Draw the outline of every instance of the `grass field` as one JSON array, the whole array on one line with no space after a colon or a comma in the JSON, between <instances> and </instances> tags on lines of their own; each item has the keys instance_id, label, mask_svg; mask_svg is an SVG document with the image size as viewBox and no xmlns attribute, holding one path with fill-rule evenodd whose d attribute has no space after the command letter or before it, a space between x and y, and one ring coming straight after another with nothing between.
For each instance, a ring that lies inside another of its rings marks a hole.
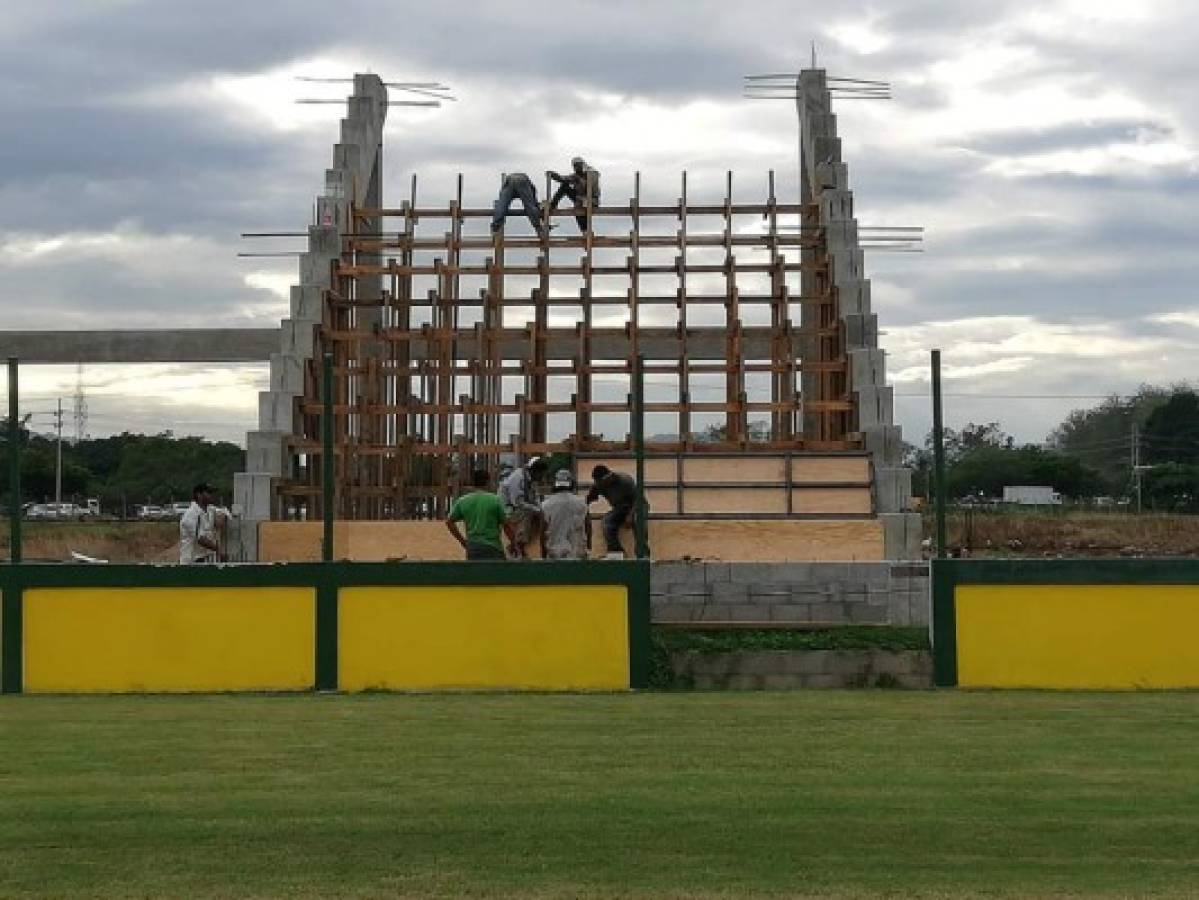
<instances>
[{"instance_id":1,"label":"grass field","mask_svg":"<svg viewBox=\"0 0 1199 900\"><path fill-rule=\"evenodd\" d=\"M735 896L757 895L906 896L1199 893L1199 696L1188 694L1128 694L801 692L565 696L25 697L0 699L0 896L265 896L278 895Z\"/></svg>"}]
</instances>

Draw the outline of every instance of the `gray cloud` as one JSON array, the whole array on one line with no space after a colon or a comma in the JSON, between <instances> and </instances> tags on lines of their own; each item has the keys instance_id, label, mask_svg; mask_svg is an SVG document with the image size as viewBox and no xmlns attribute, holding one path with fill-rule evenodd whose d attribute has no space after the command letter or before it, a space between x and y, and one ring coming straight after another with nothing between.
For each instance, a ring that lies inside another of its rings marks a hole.
<instances>
[{"instance_id":1,"label":"gray cloud","mask_svg":"<svg viewBox=\"0 0 1199 900\"><path fill-rule=\"evenodd\" d=\"M611 196L631 194L632 170L641 169L646 194L673 200L680 167L689 169L695 191L719 195L724 168L737 169L737 192L760 193L768 167L779 171L779 192L794 192L794 116L785 104L738 105L742 73L795 70L816 38L821 62L836 74L894 79L897 99L888 107L845 104L838 110L861 221L928 225L927 253L920 257L869 256L883 328L895 329L893 370L913 366L920 355L898 339L924 323L1006 315L1057 323L1104 323L1129 342L1167 339L1188 327L1152 321L1153 315L1199 308L1194 257L1197 119L1189 88L1199 74L1192 20L1184 3L1157 4L1155 13L1122 21L1071 18L1056 1L1038 5L1036 16L1059 16L1046 26L1019 0L972 4L941 0L850 1L833 9L814 0L643 2L639 0L418 4L342 3L334 15L316 1L180 3L83 0L8 9L0 41L0 109L14 137L0 144L0 275L6 286L5 327L188 325L264 321L285 303L247 274L286 276L290 261L236 261L239 229L302 228L330 157L337 113L318 126L275 127L266 113L211 92L212 79L262 73L322 57L397 78L436 77L458 85L462 101L431 116L392 110L387 149L388 195L405 197L410 173L420 173L422 197L446 199L463 171L469 203L486 203L502 169L558 167L577 148L598 154ZM1018 368L1001 343L992 355L1012 369L1002 376L961 376L961 390L1072 393L1133 389L1145 378L1171 381L1198 375L1184 352L1133 350L1116 361L1085 356L1063 339L1035 365ZM1011 431L1035 439L1071 406L1065 401L996 407ZM105 414L159 429L172 414L167 400L130 401ZM954 406L950 417L988 418L986 400ZM920 431L923 416L904 398L897 408ZM280 104L318 89L293 83ZM980 125L975 103L994 104L993 116ZM604 133L593 121L600 107L614 124ZM1018 93L1028 101L1015 110L999 102ZM39 242L42 254L22 258L19 249ZM229 415L253 418L249 401ZM579 139L601 139L602 147L576 147Z\"/></svg>"}]
</instances>

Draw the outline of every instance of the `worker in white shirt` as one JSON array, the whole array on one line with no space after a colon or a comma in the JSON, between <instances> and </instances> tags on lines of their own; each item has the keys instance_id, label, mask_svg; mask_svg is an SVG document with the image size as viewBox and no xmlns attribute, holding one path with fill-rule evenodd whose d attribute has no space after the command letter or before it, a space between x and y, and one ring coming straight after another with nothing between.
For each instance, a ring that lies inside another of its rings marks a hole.
<instances>
[{"instance_id":1,"label":"worker in white shirt","mask_svg":"<svg viewBox=\"0 0 1199 900\"><path fill-rule=\"evenodd\" d=\"M543 500L541 505L544 522L541 538L542 557L548 559L588 559L592 539L587 503L575 493L575 483L571 470L563 468L554 473L552 494Z\"/></svg>"},{"instance_id":2,"label":"worker in white shirt","mask_svg":"<svg viewBox=\"0 0 1199 900\"><path fill-rule=\"evenodd\" d=\"M180 564L187 565L208 563L216 561L219 555L219 544L216 533L215 524L209 510L214 498L214 489L206 483L199 483L193 489L193 501L180 520Z\"/></svg>"},{"instance_id":3,"label":"worker in white shirt","mask_svg":"<svg viewBox=\"0 0 1199 900\"><path fill-rule=\"evenodd\" d=\"M542 520L540 502L535 483L547 470L548 464L545 459L534 456L523 465L516 467L499 485L498 495L504 507L506 518L512 525L514 537L511 549L514 556L519 559L527 558L527 546L531 543L539 528Z\"/></svg>"}]
</instances>

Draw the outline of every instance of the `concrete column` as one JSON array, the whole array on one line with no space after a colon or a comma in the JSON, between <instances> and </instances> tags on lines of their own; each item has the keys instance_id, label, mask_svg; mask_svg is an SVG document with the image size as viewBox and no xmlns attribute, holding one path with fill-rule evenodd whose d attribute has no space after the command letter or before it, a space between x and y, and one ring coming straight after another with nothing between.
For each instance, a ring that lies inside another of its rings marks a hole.
<instances>
[{"instance_id":1,"label":"concrete column","mask_svg":"<svg viewBox=\"0 0 1199 900\"><path fill-rule=\"evenodd\" d=\"M911 473L899 465L902 458L902 434L893 421L893 389L886 384L885 352L878 348L878 321L871 309L870 287L865 271L847 166L841 158L841 145L824 70L805 70L799 75L797 107L801 123L801 202L818 204L829 257L831 288L836 292L849 360L849 387L857 402L856 428L873 459L875 508L884 522L885 549L889 559L920 558L920 517L909 514ZM803 391L813 397L818 380L804 376ZM816 348L805 341L801 350L806 358L814 356ZM815 427L815 417L805 416L805 428ZM804 282L805 291L816 283L814 277ZM804 317L803 324L814 324L810 316Z\"/></svg>"},{"instance_id":2,"label":"concrete column","mask_svg":"<svg viewBox=\"0 0 1199 900\"><path fill-rule=\"evenodd\" d=\"M352 208L381 206L382 162L382 132L387 110L387 90L377 75L355 75L353 95L348 99L348 116L341 121L338 143L333 148L333 166L325 172L325 191L316 201L316 220L308 229L308 250L299 257L298 282L291 290L289 317L282 320L279 352L270 355L270 390L260 393L258 429L248 433L246 472L235 475L234 510L241 518L239 557L246 560L257 559L257 525L279 514L281 506L275 497L278 482L291 476L290 442L295 430L295 406L304 393L306 368L319 352L319 331L324 318L324 292L332 287L332 270L342 251L342 237L353 230ZM381 280L375 285L367 284L365 296L380 297ZM378 323L381 319L378 308L365 310L365 319Z\"/></svg>"}]
</instances>

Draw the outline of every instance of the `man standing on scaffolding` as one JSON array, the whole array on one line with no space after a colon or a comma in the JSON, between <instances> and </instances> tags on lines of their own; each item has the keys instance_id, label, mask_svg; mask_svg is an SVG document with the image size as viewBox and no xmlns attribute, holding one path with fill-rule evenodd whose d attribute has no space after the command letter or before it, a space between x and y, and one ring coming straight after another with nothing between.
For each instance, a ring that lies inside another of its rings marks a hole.
<instances>
[{"instance_id":1,"label":"man standing on scaffolding","mask_svg":"<svg viewBox=\"0 0 1199 900\"><path fill-rule=\"evenodd\" d=\"M546 174L554 181L558 182L559 186L550 203L550 212L554 211L564 197L571 200L576 212L576 221L581 233L585 233L588 229L589 214L600 204L600 172L588 165L583 158L575 156L571 161L572 171L564 176L550 170Z\"/></svg>"}]
</instances>

